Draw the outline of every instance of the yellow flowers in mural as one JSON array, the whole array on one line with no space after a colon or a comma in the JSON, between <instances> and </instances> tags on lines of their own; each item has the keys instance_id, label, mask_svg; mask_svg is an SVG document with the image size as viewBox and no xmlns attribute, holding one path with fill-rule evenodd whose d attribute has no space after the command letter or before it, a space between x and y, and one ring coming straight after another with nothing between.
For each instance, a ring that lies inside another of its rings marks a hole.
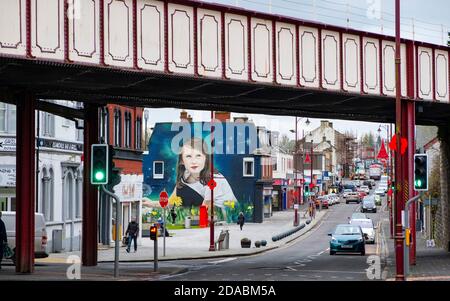
<instances>
[{"instance_id":1,"label":"yellow flowers in mural","mask_svg":"<svg viewBox=\"0 0 450 301\"><path fill-rule=\"evenodd\" d=\"M169 198L169 203L171 206L175 206L178 207L182 206L182 201L181 197L179 197L175 195L174 195Z\"/></svg>"},{"instance_id":2,"label":"yellow flowers in mural","mask_svg":"<svg viewBox=\"0 0 450 301\"><path fill-rule=\"evenodd\" d=\"M225 206L230 208L233 209L235 208L235 202L230 200L231 201L225 201L224 204Z\"/></svg>"}]
</instances>

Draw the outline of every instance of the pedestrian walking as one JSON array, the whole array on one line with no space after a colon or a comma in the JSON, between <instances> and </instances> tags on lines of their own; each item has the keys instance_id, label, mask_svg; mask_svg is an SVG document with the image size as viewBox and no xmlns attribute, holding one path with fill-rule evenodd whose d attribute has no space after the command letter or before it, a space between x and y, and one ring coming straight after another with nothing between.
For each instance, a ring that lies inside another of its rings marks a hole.
<instances>
[{"instance_id":1,"label":"pedestrian walking","mask_svg":"<svg viewBox=\"0 0 450 301\"><path fill-rule=\"evenodd\" d=\"M131 221L128 225L126 232L126 235L128 235L128 243L126 251L129 253L130 251L132 241L134 240L134 252L138 251L137 250L137 238L139 231L139 225L136 221L136 218L133 217Z\"/></svg>"},{"instance_id":2,"label":"pedestrian walking","mask_svg":"<svg viewBox=\"0 0 450 301\"><path fill-rule=\"evenodd\" d=\"M5 225L1 218L2 217L2 213L0 210L0 270L3 257L3 252L4 248L7 244L7 234Z\"/></svg>"},{"instance_id":3,"label":"pedestrian walking","mask_svg":"<svg viewBox=\"0 0 450 301\"><path fill-rule=\"evenodd\" d=\"M172 220L172 225L175 224L177 215L175 211L175 207L174 205L171 209L171 214L170 212Z\"/></svg>"},{"instance_id":4,"label":"pedestrian walking","mask_svg":"<svg viewBox=\"0 0 450 301\"><path fill-rule=\"evenodd\" d=\"M238 223L240 226L240 230L242 231L243 226L245 222L245 217L243 213L244 212L240 212L238 218Z\"/></svg>"}]
</instances>

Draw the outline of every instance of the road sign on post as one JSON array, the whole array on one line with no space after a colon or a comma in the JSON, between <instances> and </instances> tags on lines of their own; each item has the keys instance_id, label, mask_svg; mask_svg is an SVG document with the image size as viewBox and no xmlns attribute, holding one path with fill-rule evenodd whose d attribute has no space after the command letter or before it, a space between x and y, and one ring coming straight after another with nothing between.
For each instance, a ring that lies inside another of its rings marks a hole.
<instances>
[{"instance_id":1,"label":"road sign on post","mask_svg":"<svg viewBox=\"0 0 450 301\"><path fill-rule=\"evenodd\" d=\"M159 201L162 208L165 208L168 204L168 194L164 189L160 194L160 199Z\"/></svg>"},{"instance_id":2,"label":"road sign on post","mask_svg":"<svg viewBox=\"0 0 450 301\"><path fill-rule=\"evenodd\" d=\"M163 234L163 256L165 256L165 250L166 224L166 219L165 221L166 215L166 209L165 209L168 204L168 194L164 189L160 194L160 204L163 209L163 226L162 230Z\"/></svg>"}]
</instances>

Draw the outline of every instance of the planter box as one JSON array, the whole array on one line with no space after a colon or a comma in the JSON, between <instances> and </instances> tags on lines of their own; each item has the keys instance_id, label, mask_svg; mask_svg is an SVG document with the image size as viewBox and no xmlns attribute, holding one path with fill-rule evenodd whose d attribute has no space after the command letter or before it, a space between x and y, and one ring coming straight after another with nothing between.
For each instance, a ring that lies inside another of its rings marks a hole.
<instances>
[{"instance_id":1,"label":"planter box","mask_svg":"<svg viewBox=\"0 0 450 301\"><path fill-rule=\"evenodd\" d=\"M241 247L244 248L250 248L251 246L251 240L247 241L244 241L246 242L241 241Z\"/></svg>"}]
</instances>

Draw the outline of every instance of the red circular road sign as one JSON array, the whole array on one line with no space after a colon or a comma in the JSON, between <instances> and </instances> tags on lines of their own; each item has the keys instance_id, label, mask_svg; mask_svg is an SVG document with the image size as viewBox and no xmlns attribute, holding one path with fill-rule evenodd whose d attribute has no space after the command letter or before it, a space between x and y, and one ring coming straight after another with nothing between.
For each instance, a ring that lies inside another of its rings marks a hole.
<instances>
[{"instance_id":1,"label":"red circular road sign","mask_svg":"<svg viewBox=\"0 0 450 301\"><path fill-rule=\"evenodd\" d=\"M215 190L214 189L217 185L217 183L213 180L215 179L211 179L208 183L207 185L208 185L211 190Z\"/></svg>"},{"instance_id":2,"label":"red circular road sign","mask_svg":"<svg viewBox=\"0 0 450 301\"><path fill-rule=\"evenodd\" d=\"M160 194L160 198L159 202L162 208L165 208L168 204L168 193L166 191L162 191Z\"/></svg>"}]
</instances>

